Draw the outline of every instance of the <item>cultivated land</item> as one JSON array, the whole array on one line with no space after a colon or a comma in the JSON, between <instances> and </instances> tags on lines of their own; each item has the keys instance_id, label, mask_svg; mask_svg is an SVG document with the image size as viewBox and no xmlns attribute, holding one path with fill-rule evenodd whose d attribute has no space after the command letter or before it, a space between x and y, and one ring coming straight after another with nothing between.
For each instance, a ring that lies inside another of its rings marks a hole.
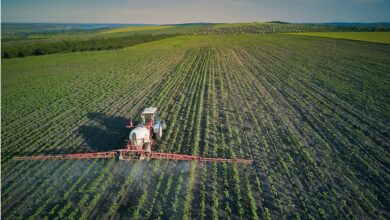
<instances>
[{"instance_id":1,"label":"cultivated land","mask_svg":"<svg viewBox=\"0 0 390 220\"><path fill-rule=\"evenodd\" d=\"M6 24L2 25L2 49L1 54L2 58L7 58L31 56L59 53L66 53L70 52L120 49L126 47L179 35L225 35L248 34L293 33L309 32L350 31L371 31L371 33L363 33L349 34L355 37L373 40L389 40L388 32L374 33L373 30L390 31L388 24L377 24L378 27L372 26L361 27L357 26L337 26L317 24L301 24L280 22L276 22L230 23L223 23L219 24L207 23L201 23L170 25L129 26L116 24ZM334 32L332 35L336 36L338 32Z\"/></svg>"},{"instance_id":2,"label":"cultivated land","mask_svg":"<svg viewBox=\"0 0 390 220\"><path fill-rule=\"evenodd\" d=\"M228 216L232 219L319 218L336 218L389 219L389 171L390 67L390 46L364 42L274 34L269 35L193 36L181 36L152 42L121 50L59 54L2 60L2 219L42 218L51 219L105 218L124 219L140 217L150 219L197 219L224 218ZM168 124L167 132L158 151L208 156L249 158L255 160L253 165L160 161L143 162L139 161L129 162L112 160L42 161L13 161L12 156L90 152L122 148L128 132L125 127L129 117L138 115L147 106L157 106Z\"/></svg>"},{"instance_id":3,"label":"cultivated land","mask_svg":"<svg viewBox=\"0 0 390 220\"><path fill-rule=\"evenodd\" d=\"M100 32L104 34L109 34L125 32L132 32L149 31L160 30L174 27L172 26L128 26L130 27L117 28L109 30L104 31Z\"/></svg>"},{"instance_id":4,"label":"cultivated land","mask_svg":"<svg viewBox=\"0 0 390 220\"><path fill-rule=\"evenodd\" d=\"M331 38L343 39L354 40L371 42L382 43L390 44L390 32L308 32L306 33L293 33L296 35L313 36Z\"/></svg>"}]
</instances>

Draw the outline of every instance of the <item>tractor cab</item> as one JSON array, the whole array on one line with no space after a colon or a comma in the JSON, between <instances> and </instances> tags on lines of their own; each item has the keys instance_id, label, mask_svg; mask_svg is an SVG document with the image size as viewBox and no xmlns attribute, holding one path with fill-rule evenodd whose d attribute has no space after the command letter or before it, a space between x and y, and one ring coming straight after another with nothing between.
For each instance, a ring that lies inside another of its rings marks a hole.
<instances>
[{"instance_id":1,"label":"tractor cab","mask_svg":"<svg viewBox=\"0 0 390 220\"><path fill-rule=\"evenodd\" d=\"M142 125L148 127L148 129L150 128L154 134L154 137L158 140L160 140L162 136L162 132L166 127L165 121L159 118L157 108L153 107L147 107L149 108L145 108L141 115L141 119Z\"/></svg>"},{"instance_id":2,"label":"tractor cab","mask_svg":"<svg viewBox=\"0 0 390 220\"><path fill-rule=\"evenodd\" d=\"M143 125L144 124L146 124L150 122L153 126L158 119L158 115L157 108L153 107L147 107L149 108L145 108L141 115Z\"/></svg>"}]
</instances>

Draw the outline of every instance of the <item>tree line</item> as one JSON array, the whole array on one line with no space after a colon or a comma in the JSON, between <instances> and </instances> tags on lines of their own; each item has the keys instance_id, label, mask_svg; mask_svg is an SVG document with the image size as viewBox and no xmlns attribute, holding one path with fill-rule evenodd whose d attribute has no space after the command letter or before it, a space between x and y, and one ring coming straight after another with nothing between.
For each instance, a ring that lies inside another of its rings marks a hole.
<instances>
[{"instance_id":1,"label":"tree line","mask_svg":"<svg viewBox=\"0 0 390 220\"><path fill-rule=\"evenodd\" d=\"M164 34L162 35L137 35L122 37L110 37L102 38L82 39L78 39L64 40L52 42L30 42L24 43L16 42L11 44L3 45L2 48L2 58L6 58L21 57L41 55L59 53L63 53L85 51L91 51L110 50L119 49L139 44L158 40L176 36L171 34Z\"/></svg>"}]
</instances>

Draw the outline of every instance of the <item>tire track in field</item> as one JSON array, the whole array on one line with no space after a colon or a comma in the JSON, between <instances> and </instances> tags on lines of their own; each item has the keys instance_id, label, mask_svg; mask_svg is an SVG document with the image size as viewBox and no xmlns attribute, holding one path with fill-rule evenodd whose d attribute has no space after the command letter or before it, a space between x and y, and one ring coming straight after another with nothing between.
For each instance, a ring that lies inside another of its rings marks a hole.
<instances>
[{"instance_id":1,"label":"tire track in field","mask_svg":"<svg viewBox=\"0 0 390 220\"><path fill-rule=\"evenodd\" d=\"M240 73L241 78L245 76L241 75L246 73L241 72L243 67L238 68L239 64L233 59L233 55L228 52L230 51L225 51L224 54L229 54L225 56L224 57L223 61L224 65L226 74L227 72L228 81L231 81L230 77ZM280 198L279 200L280 195L276 193L276 190L273 194L274 199L273 199L275 202L274 207L278 207L280 213L283 217L285 214L285 210L283 210L281 204L279 204ZM243 84L238 84L239 89L240 88L250 88L246 85L246 82L235 79L234 80L235 82L239 82ZM239 93L242 100L246 100L246 98L247 94L243 94L242 89ZM268 176L269 180L270 188L274 187L275 185L272 180L271 176ZM237 100L233 100L230 102L235 102L237 107L237 105L241 106L245 106L245 104L241 104L237 103ZM250 106L247 107L250 109L256 109L256 107ZM256 126L253 127L258 127L257 121L254 121L256 125ZM276 170L275 172L276 174L280 171ZM236 95L233 91L232 96ZM254 118L255 114L251 113ZM276 151L274 155L278 155ZM270 157L266 156L262 159ZM282 192L282 189L277 191ZM235 74L230 74L230 72L234 73ZM272 171L275 168L271 168ZM287 199L283 199L284 202ZM248 110L251 111L253 110Z\"/></svg>"},{"instance_id":2,"label":"tire track in field","mask_svg":"<svg viewBox=\"0 0 390 220\"><path fill-rule=\"evenodd\" d=\"M125 191L126 196L128 193L129 195L129 190L133 188L132 187L131 185L128 185L126 190ZM160 105L157 106L163 107L159 109L163 111L164 111L165 108L164 105L168 104L168 102L164 102L163 106ZM118 203L119 205L117 206L121 206L125 198L124 196ZM162 98L154 99L160 102L164 100L163 98L165 97L160 97ZM168 89L173 89L177 90L175 92L179 91L178 90L178 88L171 87ZM180 72L184 72L185 71L181 71L181 67L179 66L177 70ZM193 62L195 60L189 60L189 62ZM180 66L182 66L186 65L186 63L185 63ZM171 72L174 73L175 73L175 71ZM158 95L159 97L159 94L155 94ZM161 84L164 85L166 84ZM180 74L179 76L181 76Z\"/></svg>"}]
</instances>

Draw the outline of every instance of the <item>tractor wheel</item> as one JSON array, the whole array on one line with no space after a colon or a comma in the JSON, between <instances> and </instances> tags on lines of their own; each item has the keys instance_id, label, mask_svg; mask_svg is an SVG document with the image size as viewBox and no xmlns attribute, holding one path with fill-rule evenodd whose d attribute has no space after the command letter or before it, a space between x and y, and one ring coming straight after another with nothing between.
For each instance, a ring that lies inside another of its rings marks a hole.
<instances>
[{"instance_id":1,"label":"tractor wheel","mask_svg":"<svg viewBox=\"0 0 390 220\"><path fill-rule=\"evenodd\" d=\"M143 147L144 149L144 151L149 152L151 152L151 147L150 143L144 143Z\"/></svg>"},{"instance_id":2,"label":"tractor wheel","mask_svg":"<svg viewBox=\"0 0 390 220\"><path fill-rule=\"evenodd\" d=\"M161 122L161 126L163 130L165 130L167 126L165 120L162 120Z\"/></svg>"},{"instance_id":3,"label":"tractor wheel","mask_svg":"<svg viewBox=\"0 0 390 220\"><path fill-rule=\"evenodd\" d=\"M162 136L162 128L161 125L157 133L156 134L157 140L161 140Z\"/></svg>"}]
</instances>

